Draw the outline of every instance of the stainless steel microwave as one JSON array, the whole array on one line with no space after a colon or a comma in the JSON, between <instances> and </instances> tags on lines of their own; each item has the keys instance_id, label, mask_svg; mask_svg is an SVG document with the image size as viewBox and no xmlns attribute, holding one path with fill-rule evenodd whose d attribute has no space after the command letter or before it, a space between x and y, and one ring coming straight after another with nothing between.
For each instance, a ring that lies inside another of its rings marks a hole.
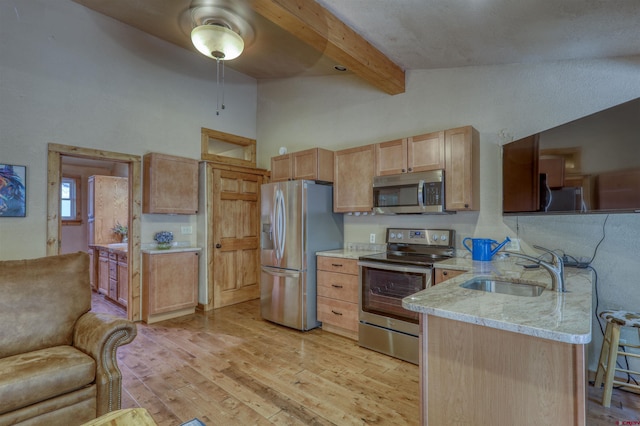
<instances>
[{"instance_id":1,"label":"stainless steel microwave","mask_svg":"<svg viewBox=\"0 0 640 426\"><path fill-rule=\"evenodd\" d=\"M444 170L439 170L374 177L373 190L373 211L378 214L415 214L444 213L444 201L445 197L444 184Z\"/></svg>"}]
</instances>

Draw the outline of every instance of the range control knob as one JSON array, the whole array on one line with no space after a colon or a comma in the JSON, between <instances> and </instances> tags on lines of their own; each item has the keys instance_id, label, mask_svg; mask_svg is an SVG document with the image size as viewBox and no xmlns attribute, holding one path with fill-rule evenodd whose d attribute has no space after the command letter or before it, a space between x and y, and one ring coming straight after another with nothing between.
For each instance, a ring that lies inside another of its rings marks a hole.
<instances>
[{"instance_id":1,"label":"range control knob","mask_svg":"<svg viewBox=\"0 0 640 426\"><path fill-rule=\"evenodd\" d=\"M442 234L440 238L441 240L442 241L446 241L447 239L447 237L444 233L443 236Z\"/></svg>"},{"instance_id":2,"label":"range control knob","mask_svg":"<svg viewBox=\"0 0 640 426\"><path fill-rule=\"evenodd\" d=\"M439 239L438 235L434 234L432 237L432 239L433 241L437 241Z\"/></svg>"},{"instance_id":3,"label":"range control knob","mask_svg":"<svg viewBox=\"0 0 640 426\"><path fill-rule=\"evenodd\" d=\"M396 238L396 234L392 232L391 232L389 236L390 239L394 239Z\"/></svg>"},{"instance_id":4,"label":"range control knob","mask_svg":"<svg viewBox=\"0 0 640 426\"><path fill-rule=\"evenodd\" d=\"M404 236L403 233L398 233L397 236L398 239L401 240L405 237Z\"/></svg>"}]
</instances>

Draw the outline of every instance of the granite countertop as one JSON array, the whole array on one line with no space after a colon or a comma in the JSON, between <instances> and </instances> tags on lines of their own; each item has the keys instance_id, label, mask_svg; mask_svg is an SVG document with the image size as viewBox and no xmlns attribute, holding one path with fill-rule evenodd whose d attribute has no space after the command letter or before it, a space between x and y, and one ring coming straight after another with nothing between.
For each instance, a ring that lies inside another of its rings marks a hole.
<instances>
[{"instance_id":1,"label":"granite countertop","mask_svg":"<svg viewBox=\"0 0 640 426\"><path fill-rule=\"evenodd\" d=\"M201 251L201 248L197 247L181 246L174 246L169 249L158 249L155 244L152 244L148 246L143 245L142 250L141 248L142 253L151 254L153 255L158 254L164 254L173 253L186 252Z\"/></svg>"},{"instance_id":2,"label":"granite countertop","mask_svg":"<svg viewBox=\"0 0 640 426\"><path fill-rule=\"evenodd\" d=\"M426 314L562 342L573 344L585 344L591 341L592 274L589 269L565 268L566 284L567 293L559 293L551 290L551 275L543 268L525 269L519 264L524 260L514 258L500 259L489 262L475 262L469 259L454 258L449 260L437 263L433 267L464 270L468 272L407 297L403 299L403 308ZM502 277L532 284L544 285L548 288L538 297L526 297L487 292L463 288L459 285L475 276L485 276Z\"/></svg>"},{"instance_id":3,"label":"granite countertop","mask_svg":"<svg viewBox=\"0 0 640 426\"><path fill-rule=\"evenodd\" d=\"M88 247L92 248L118 254L126 254L128 251L128 243L113 243L109 244L89 244Z\"/></svg>"},{"instance_id":4,"label":"granite countertop","mask_svg":"<svg viewBox=\"0 0 640 426\"><path fill-rule=\"evenodd\" d=\"M384 250L348 249L335 249L337 250L332 250L317 252L316 253L317 256L335 257L338 258L353 259L357 260L362 256L369 255L382 252Z\"/></svg>"}]
</instances>

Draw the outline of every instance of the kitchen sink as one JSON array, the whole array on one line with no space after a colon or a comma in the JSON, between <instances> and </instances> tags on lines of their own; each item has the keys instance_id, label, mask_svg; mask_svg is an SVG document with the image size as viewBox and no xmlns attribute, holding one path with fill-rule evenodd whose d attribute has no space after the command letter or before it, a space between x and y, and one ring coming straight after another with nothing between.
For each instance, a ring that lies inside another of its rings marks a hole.
<instances>
[{"instance_id":1,"label":"kitchen sink","mask_svg":"<svg viewBox=\"0 0 640 426\"><path fill-rule=\"evenodd\" d=\"M544 287L537 285L520 283L485 277L476 277L461 284L460 286L464 288L488 292L519 296L532 297L540 296L544 290Z\"/></svg>"}]
</instances>

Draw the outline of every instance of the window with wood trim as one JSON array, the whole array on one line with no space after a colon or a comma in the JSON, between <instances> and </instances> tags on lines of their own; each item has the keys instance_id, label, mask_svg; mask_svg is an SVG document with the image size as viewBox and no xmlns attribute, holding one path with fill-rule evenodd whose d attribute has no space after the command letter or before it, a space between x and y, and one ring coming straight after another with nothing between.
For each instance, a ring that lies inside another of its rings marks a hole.
<instances>
[{"instance_id":1,"label":"window with wood trim","mask_svg":"<svg viewBox=\"0 0 640 426\"><path fill-rule=\"evenodd\" d=\"M81 209L81 179L77 176L73 176L63 175L61 183L60 194L60 208L62 224L67 225L82 224Z\"/></svg>"}]
</instances>

